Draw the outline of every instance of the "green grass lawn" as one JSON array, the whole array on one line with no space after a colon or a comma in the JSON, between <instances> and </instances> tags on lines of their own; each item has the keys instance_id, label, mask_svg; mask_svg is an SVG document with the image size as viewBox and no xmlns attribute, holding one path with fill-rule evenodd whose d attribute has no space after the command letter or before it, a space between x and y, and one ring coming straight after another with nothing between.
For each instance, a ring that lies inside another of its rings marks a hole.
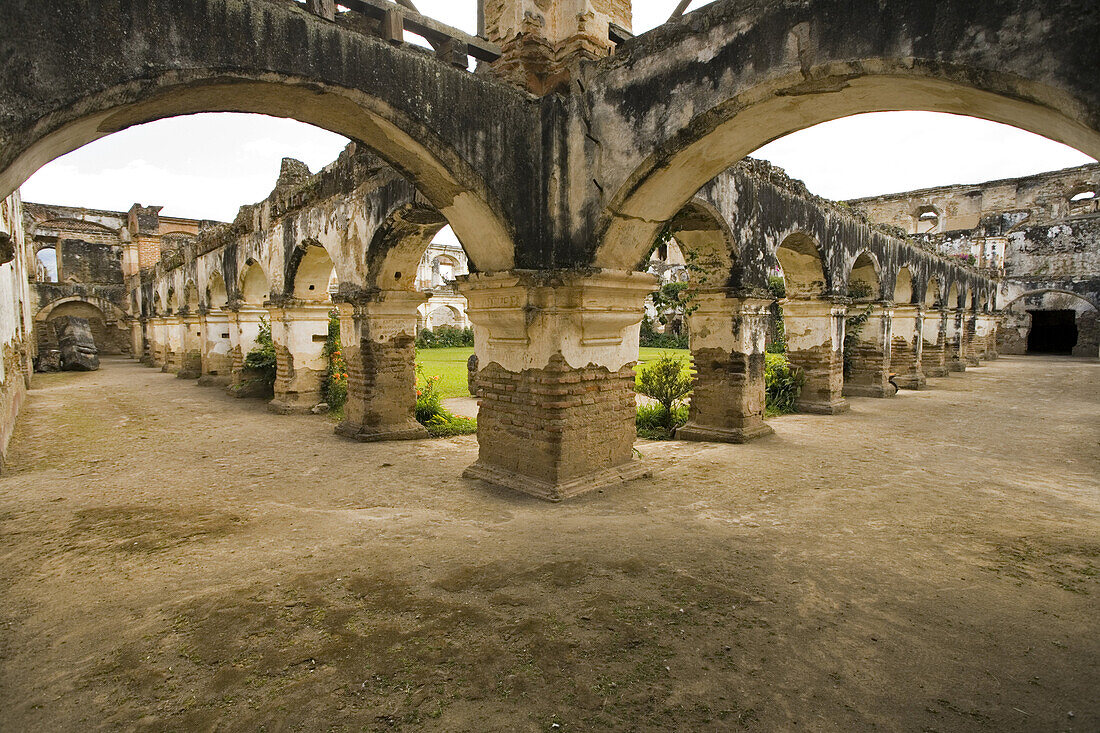
<instances>
[{"instance_id":1,"label":"green grass lawn","mask_svg":"<svg viewBox=\"0 0 1100 733\"><path fill-rule=\"evenodd\" d=\"M445 348L417 350L416 362L423 366L424 373L428 376L440 376L439 391L443 398L469 397L467 379L467 361L474 352L473 347ZM689 350L673 349L640 348L639 362L643 363L655 359L663 353L684 357L690 361L690 354Z\"/></svg>"}]
</instances>

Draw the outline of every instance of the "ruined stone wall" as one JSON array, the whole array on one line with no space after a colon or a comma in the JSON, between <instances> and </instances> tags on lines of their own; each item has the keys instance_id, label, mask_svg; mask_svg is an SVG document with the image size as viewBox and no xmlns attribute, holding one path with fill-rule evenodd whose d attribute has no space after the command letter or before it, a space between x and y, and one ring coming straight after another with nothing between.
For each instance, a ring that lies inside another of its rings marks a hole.
<instances>
[{"instance_id":1,"label":"ruined stone wall","mask_svg":"<svg viewBox=\"0 0 1100 733\"><path fill-rule=\"evenodd\" d=\"M0 248L3 252L0 263L0 469L2 466L14 425L25 398L26 391L29 386L33 346L31 335L33 329L32 300L29 283L29 264L34 256L24 236L22 224L23 214L20 196L17 192L0 202Z\"/></svg>"},{"instance_id":2,"label":"ruined stone wall","mask_svg":"<svg viewBox=\"0 0 1100 733\"><path fill-rule=\"evenodd\" d=\"M1015 179L1007 179L969 186L951 186L851 201L851 205L866 212L871 219L889 223L914 231L919 227L917 212L931 206L941 217L938 230L920 235L925 242L947 256L971 259L1002 279L997 290L997 307L1005 309L1000 345L1001 353L1026 353L1032 310L1073 310L1077 315L1078 344L1073 354L1095 357L1100 349L1096 314L1100 308L1100 196L1100 163Z\"/></svg>"}]
</instances>

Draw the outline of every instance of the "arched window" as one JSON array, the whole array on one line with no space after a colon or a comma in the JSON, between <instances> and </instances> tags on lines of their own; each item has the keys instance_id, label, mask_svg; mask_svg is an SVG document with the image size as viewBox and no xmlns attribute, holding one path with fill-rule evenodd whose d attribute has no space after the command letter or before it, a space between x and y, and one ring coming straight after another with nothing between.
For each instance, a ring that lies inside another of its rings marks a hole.
<instances>
[{"instance_id":1,"label":"arched window","mask_svg":"<svg viewBox=\"0 0 1100 733\"><path fill-rule=\"evenodd\" d=\"M915 215L916 221L916 225L915 229L917 234L934 232L939 229L940 223L940 213L934 206L926 205L918 208Z\"/></svg>"},{"instance_id":2,"label":"arched window","mask_svg":"<svg viewBox=\"0 0 1100 733\"><path fill-rule=\"evenodd\" d=\"M58 269L57 252L56 248L51 246L40 249L36 255L37 262L36 273L36 279L41 282L58 282Z\"/></svg>"}]
</instances>

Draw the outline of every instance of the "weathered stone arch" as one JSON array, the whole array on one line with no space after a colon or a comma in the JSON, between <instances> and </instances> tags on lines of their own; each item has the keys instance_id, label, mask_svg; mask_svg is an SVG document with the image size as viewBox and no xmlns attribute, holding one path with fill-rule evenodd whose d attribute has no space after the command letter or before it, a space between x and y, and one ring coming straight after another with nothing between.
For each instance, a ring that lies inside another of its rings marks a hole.
<instances>
[{"instance_id":1,"label":"weathered stone arch","mask_svg":"<svg viewBox=\"0 0 1100 733\"><path fill-rule=\"evenodd\" d=\"M907 266L903 266L898 269L894 279L894 286L892 300L895 304L908 304L914 302L916 294L912 270Z\"/></svg>"},{"instance_id":2,"label":"weathered stone arch","mask_svg":"<svg viewBox=\"0 0 1100 733\"><path fill-rule=\"evenodd\" d=\"M270 281L262 265L256 261L250 258L243 269L237 287L241 302L256 305L261 305L270 297Z\"/></svg>"},{"instance_id":3,"label":"weathered stone arch","mask_svg":"<svg viewBox=\"0 0 1100 733\"><path fill-rule=\"evenodd\" d=\"M941 289L941 281L937 276L933 275L927 281L925 285L923 302L926 308L931 308L942 304L944 296Z\"/></svg>"},{"instance_id":4,"label":"weathered stone arch","mask_svg":"<svg viewBox=\"0 0 1100 733\"><path fill-rule=\"evenodd\" d=\"M1100 155L1100 80L1095 73L1095 40L1100 34L1100 15L1093 5L1052 0L1015 0L983 5L935 0L784 0L764 4L721 0L619 46L616 54L600 63L586 79L591 136L604 162L597 185L606 193L603 208L592 223L597 248L592 261L608 269L637 261L639 252L698 189L734 162L767 142L819 123L859 113L893 110L926 110L968 115L1013 125L1072 146L1094 157Z\"/></svg>"},{"instance_id":5,"label":"weathered stone arch","mask_svg":"<svg viewBox=\"0 0 1100 733\"><path fill-rule=\"evenodd\" d=\"M438 211L422 202L412 201L401 204L391 211L377 229L368 247L367 274L366 283L368 289L413 291L415 285L418 265L435 236L447 224L447 220Z\"/></svg>"},{"instance_id":6,"label":"weathered stone arch","mask_svg":"<svg viewBox=\"0 0 1100 733\"><path fill-rule=\"evenodd\" d=\"M228 303L228 291L220 271L214 270L208 277L208 282L206 290L206 304L208 308L215 309L224 309Z\"/></svg>"},{"instance_id":7,"label":"weathered stone arch","mask_svg":"<svg viewBox=\"0 0 1100 733\"><path fill-rule=\"evenodd\" d=\"M40 309L35 315L35 321L42 323L48 321L58 307L71 303L84 303L100 312L103 316L105 321L120 321L126 318L125 312L115 304L107 300L90 296L69 296L52 302Z\"/></svg>"},{"instance_id":8,"label":"weathered stone arch","mask_svg":"<svg viewBox=\"0 0 1100 733\"><path fill-rule=\"evenodd\" d=\"M737 247L728 223L717 209L706 200L698 197L688 202L669 222L667 231L679 244L687 260L690 273L688 279L703 287L724 287L739 288L742 284L741 272L738 266Z\"/></svg>"},{"instance_id":9,"label":"weathered stone arch","mask_svg":"<svg viewBox=\"0 0 1100 733\"><path fill-rule=\"evenodd\" d=\"M127 3L98 0L78 6L57 0L6 7L6 29L0 41L0 108L13 112L0 121L0 190L5 196L45 163L102 136L155 119L201 112L250 112L293 118L363 141L416 186L465 240L475 244L481 266L505 270L514 264L514 212L530 205L532 190L540 184L530 173L538 159L536 108L518 91L442 64L433 58L327 22L292 2L238 2L234 0L139 0Z\"/></svg>"},{"instance_id":10,"label":"weathered stone arch","mask_svg":"<svg viewBox=\"0 0 1100 733\"><path fill-rule=\"evenodd\" d=\"M196 280L190 279L185 283L182 305L186 307L190 312L194 313L200 305L200 293L195 281Z\"/></svg>"},{"instance_id":11,"label":"weathered stone arch","mask_svg":"<svg viewBox=\"0 0 1100 733\"><path fill-rule=\"evenodd\" d=\"M1050 293L1062 294L1082 301L1091 309L1095 311L1100 311L1100 307L1083 295L1071 291L1058 288L1042 288L1023 292L1015 297L1001 308L1001 310L1010 310L1018 303L1027 298Z\"/></svg>"},{"instance_id":12,"label":"weathered stone arch","mask_svg":"<svg viewBox=\"0 0 1100 733\"><path fill-rule=\"evenodd\" d=\"M326 249L318 242L307 240L293 249L287 260L285 278L285 294L304 301L329 301L328 287L334 268L333 260Z\"/></svg>"},{"instance_id":13,"label":"weathered stone arch","mask_svg":"<svg viewBox=\"0 0 1100 733\"><path fill-rule=\"evenodd\" d=\"M881 266L877 256L869 250L864 250L855 257L849 266L846 280L849 295L857 300L868 301L875 301L883 299L881 271ZM868 293L856 295L851 294L854 288L864 288Z\"/></svg>"},{"instance_id":14,"label":"weathered stone arch","mask_svg":"<svg viewBox=\"0 0 1100 733\"><path fill-rule=\"evenodd\" d=\"M782 270L787 298L809 298L818 297L829 291L830 285L827 280L821 249L813 238L802 232L795 232L785 237L775 251L774 256Z\"/></svg>"}]
</instances>

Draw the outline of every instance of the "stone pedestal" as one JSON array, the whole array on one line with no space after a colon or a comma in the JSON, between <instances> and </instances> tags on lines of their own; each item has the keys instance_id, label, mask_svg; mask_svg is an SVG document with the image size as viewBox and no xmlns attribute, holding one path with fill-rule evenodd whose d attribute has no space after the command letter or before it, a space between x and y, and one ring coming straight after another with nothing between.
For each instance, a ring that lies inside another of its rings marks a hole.
<instances>
[{"instance_id":1,"label":"stone pedestal","mask_svg":"<svg viewBox=\"0 0 1100 733\"><path fill-rule=\"evenodd\" d=\"M261 396L262 389L254 383L254 375L248 373L244 366L246 356L256 346L262 318L268 318L268 309L259 306L241 304L227 313L230 337L229 341L230 347L228 354L230 366L230 377L226 392L237 397Z\"/></svg>"},{"instance_id":2,"label":"stone pedestal","mask_svg":"<svg viewBox=\"0 0 1100 733\"><path fill-rule=\"evenodd\" d=\"M894 380L900 388L920 390L927 386L927 381L922 369L923 351L923 312L919 307L911 305L896 306L894 313L890 371L895 374Z\"/></svg>"},{"instance_id":3,"label":"stone pedestal","mask_svg":"<svg viewBox=\"0 0 1100 733\"><path fill-rule=\"evenodd\" d=\"M163 367L165 362L165 350L166 328L165 320L162 316L148 318L149 342L148 365L159 369Z\"/></svg>"},{"instance_id":4,"label":"stone pedestal","mask_svg":"<svg viewBox=\"0 0 1100 733\"><path fill-rule=\"evenodd\" d=\"M965 312L959 308L947 313L947 367L950 372L965 372L967 364L966 355L966 342L964 336L965 327L964 320Z\"/></svg>"},{"instance_id":5,"label":"stone pedestal","mask_svg":"<svg viewBox=\"0 0 1100 733\"><path fill-rule=\"evenodd\" d=\"M977 331L977 315L972 312L966 312L963 316L962 338L965 344L965 358L967 366L976 367L980 366L980 342Z\"/></svg>"},{"instance_id":6,"label":"stone pedestal","mask_svg":"<svg viewBox=\"0 0 1100 733\"><path fill-rule=\"evenodd\" d=\"M231 345L231 333L229 313L221 310L206 311L200 318L202 334L201 376L199 380L200 386L212 386L225 387L229 385L232 368Z\"/></svg>"},{"instance_id":7,"label":"stone pedestal","mask_svg":"<svg viewBox=\"0 0 1100 733\"><path fill-rule=\"evenodd\" d=\"M204 338L200 321L200 317L196 312L181 316L181 322L183 342L183 350L180 366L177 377L181 379L198 379L202 374L202 344Z\"/></svg>"},{"instance_id":8,"label":"stone pedestal","mask_svg":"<svg viewBox=\"0 0 1100 733\"><path fill-rule=\"evenodd\" d=\"M770 300L739 298L733 292L723 291L698 293L693 303L696 309L687 317L695 371L688 423L675 432L678 439L735 443L741 443L774 433L773 429L764 422L765 399L765 343L770 321Z\"/></svg>"},{"instance_id":9,"label":"stone pedestal","mask_svg":"<svg viewBox=\"0 0 1100 733\"><path fill-rule=\"evenodd\" d=\"M459 277L459 289L468 299L468 314L475 331L480 407L478 422L479 458L463 475L554 501L643 475L647 468L633 459L636 414L633 365L637 361L639 328L646 295L655 289L655 279L648 274L620 271L515 271Z\"/></svg>"},{"instance_id":10,"label":"stone pedestal","mask_svg":"<svg viewBox=\"0 0 1100 733\"><path fill-rule=\"evenodd\" d=\"M270 320L278 367L274 388L274 397L269 404L269 410L281 414L306 413L322 401L321 388L327 364L322 351L327 337L329 312L334 306L330 303L320 303L288 299L269 306Z\"/></svg>"},{"instance_id":11,"label":"stone pedestal","mask_svg":"<svg viewBox=\"0 0 1100 733\"><path fill-rule=\"evenodd\" d=\"M997 324L995 316L987 313L979 313L975 319L975 340L978 346L977 350L980 359L995 359L998 355L997 351L996 336Z\"/></svg>"},{"instance_id":12,"label":"stone pedestal","mask_svg":"<svg viewBox=\"0 0 1100 733\"><path fill-rule=\"evenodd\" d=\"M921 367L926 377L939 378L948 376L946 340L947 330L947 314L940 310L928 310L925 314L922 324L922 354Z\"/></svg>"},{"instance_id":13,"label":"stone pedestal","mask_svg":"<svg viewBox=\"0 0 1100 733\"><path fill-rule=\"evenodd\" d=\"M165 344L162 371L167 373L178 374L182 365L185 337L185 327L180 316L176 315L165 316Z\"/></svg>"},{"instance_id":14,"label":"stone pedestal","mask_svg":"<svg viewBox=\"0 0 1100 733\"><path fill-rule=\"evenodd\" d=\"M820 414L837 414L848 410L850 406L842 394L844 385L843 366L843 347L845 307L826 300L803 300L793 299L783 301L784 324L789 362L802 371L805 381L800 397L796 404L799 411Z\"/></svg>"},{"instance_id":15,"label":"stone pedestal","mask_svg":"<svg viewBox=\"0 0 1100 733\"><path fill-rule=\"evenodd\" d=\"M881 398L894 396L895 391L889 383L891 360L892 309L885 304L872 304L870 312L859 333L859 339L851 346L849 373L844 376L843 395L848 396L857 396ZM848 316L864 312L868 305L852 304L848 310Z\"/></svg>"},{"instance_id":16,"label":"stone pedestal","mask_svg":"<svg viewBox=\"0 0 1100 733\"><path fill-rule=\"evenodd\" d=\"M427 298L418 292L377 292L354 302L342 302L338 306L340 312L342 355L347 365L348 391L344 420L334 429L337 434L360 441L400 440L428 437L426 429L416 421L415 344L418 308Z\"/></svg>"}]
</instances>

